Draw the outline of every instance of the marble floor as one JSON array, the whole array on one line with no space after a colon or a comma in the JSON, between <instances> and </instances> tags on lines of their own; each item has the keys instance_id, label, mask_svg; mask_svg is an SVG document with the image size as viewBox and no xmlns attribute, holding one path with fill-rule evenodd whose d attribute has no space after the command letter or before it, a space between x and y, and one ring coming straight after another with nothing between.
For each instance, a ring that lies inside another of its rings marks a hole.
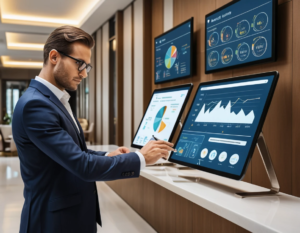
<instances>
[{"instance_id":1,"label":"marble floor","mask_svg":"<svg viewBox=\"0 0 300 233\"><path fill-rule=\"evenodd\" d=\"M24 200L23 195L23 183L20 174L20 168L19 159L16 157L0 157L0 233L15 233L19 232L20 216ZM114 192L103 182L97 182L97 186L101 211L103 227L98 226L98 232L120 233L122 232L141 233L139 232L148 233L157 232L146 222L128 205Z\"/></svg>"}]
</instances>

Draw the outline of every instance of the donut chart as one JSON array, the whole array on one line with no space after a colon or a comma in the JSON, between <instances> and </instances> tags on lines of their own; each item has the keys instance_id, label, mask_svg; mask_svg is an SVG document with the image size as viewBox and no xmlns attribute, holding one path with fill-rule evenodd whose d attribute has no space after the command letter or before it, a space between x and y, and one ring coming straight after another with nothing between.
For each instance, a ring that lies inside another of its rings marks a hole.
<instances>
[{"instance_id":1,"label":"donut chart","mask_svg":"<svg viewBox=\"0 0 300 233\"><path fill-rule=\"evenodd\" d=\"M176 60L177 56L177 50L176 46L173 45L169 47L165 56L165 65L167 69L173 68L172 67L174 64Z\"/></svg>"},{"instance_id":2,"label":"donut chart","mask_svg":"<svg viewBox=\"0 0 300 233\"><path fill-rule=\"evenodd\" d=\"M165 129L166 125L162 120L163 117L167 109L167 106L165 106L161 108L158 112L154 120L154 122L153 127L154 131L159 133L163 131Z\"/></svg>"},{"instance_id":3,"label":"donut chart","mask_svg":"<svg viewBox=\"0 0 300 233\"><path fill-rule=\"evenodd\" d=\"M239 38L246 36L249 33L250 29L250 25L248 21L247 20L244 20L240 21L238 24L237 22L237 27L235 31L236 37Z\"/></svg>"},{"instance_id":4,"label":"donut chart","mask_svg":"<svg viewBox=\"0 0 300 233\"><path fill-rule=\"evenodd\" d=\"M264 12L259 13L258 15L254 16L253 25L253 30L256 31L260 31L265 29L268 23L268 15Z\"/></svg>"},{"instance_id":5,"label":"donut chart","mask_svg":"<svg viewBox=\"0 0 300 233\"><path fill-rule=\"evenodd\" d=\"M228 47L224 49L221 54L221 60L223 64L228 64L232 61L233 57L233 50L229 47Z\"/></svg>"},{"instance_id":6,"label":"donut chart","mask_svg":"<svg viewBox=\"0 0 300 233\"><path fill-rule=\"evenodd\" d=\"M218 64L219 60L219 53L217 51L213 51L209 54L208 59L208 63L210 67L214 67Z\"/></svg>"},{"instance_id":7,"label":"donut chart","mask_svg":"<svg viewBox=\"0 0 300 233\"><path fill-rule=\"evenodd\" d=\"M263 56L265 53L267 49L267 41L265 37L260 37L262 36L255 38L253 43L252 46L252 52L254 56L259 57Z\"/></svg>"},{"instance_id":8,"label":"donut chart","mask_svg":"<svg viewBox=\"0 0 300 233\"><path fill-rule=\"evenodd\" d=\"M250 48L248 44L244 42L242 43L238 46L236 53L237 57L237 59L240 61L245 61L249 56L250 52Z\"/></svg>"},{"instance_id":9,"label":"donut chart","mask_svg":"<svg viewBox=\"0 0 300 233\"><path fill-rule=\"evenodd\" d=\"M210 36L208 42L209 46L212 47L213 47L217 45L219 41L219 34L217 32L213 32Z\"/></svg>"},{"instance_id":10,"label":"donut chart","mask_svg":"<svg viewBox=\"0 0 300 233\"><path fill-rule=\"evenodd\" d=\"M226 26L222 29L221 34L221 41L224 43L230 41L233 35L233 31L231 27L230 26Z\"/></svg>"}]
</instances>

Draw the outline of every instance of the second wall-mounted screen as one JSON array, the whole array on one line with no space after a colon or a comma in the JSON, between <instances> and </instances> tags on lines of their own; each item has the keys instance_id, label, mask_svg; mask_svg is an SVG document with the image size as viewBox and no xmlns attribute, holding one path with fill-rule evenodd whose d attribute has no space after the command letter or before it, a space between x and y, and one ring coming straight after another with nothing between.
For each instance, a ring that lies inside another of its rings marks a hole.
<instances>
[{"instance_id":1,"label":"second wall-mounted screen","mask_svg":"<svg viewBox=\"0 0 300 233\"><path fill-rule=\"evenodd\" d=\"M192 55L191 51L193 34L193 17L191 19L183 23L161 35L155 38L154 42L155 54L155 85L163 82L172 81L182 78L190 76L192 71Z\"/></svg>"},{"instance_id":2,"label":"second wall-mounted screen","mask_svg":"<svg viewBox=\"0 0 300 233\"><path fill-rule=\"evenodd\" d=\"M206 73L210 73L227 69L243 66L247 64L256 64L265 61L275 61L275 29L277 0L237 0L211 13L206 16Z\"/></svg>"}]
</instances>

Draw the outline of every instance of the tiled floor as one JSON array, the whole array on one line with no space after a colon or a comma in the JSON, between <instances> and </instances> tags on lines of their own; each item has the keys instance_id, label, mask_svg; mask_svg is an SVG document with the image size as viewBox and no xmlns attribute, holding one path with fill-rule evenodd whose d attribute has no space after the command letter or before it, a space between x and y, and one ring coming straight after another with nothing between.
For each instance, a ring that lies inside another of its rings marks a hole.
<instances>
[{"instance_id":1,"label":"tiled floor","mask_svg":"<svg viewBox=\"0 0 300 233\"><path fill-rule=\"evenodd\" d=\"M0 157L0 233L15 233L19 232L20 216L24 200L23 195L23 183L20 176L19 159L15 157L6 158ZM103 182L97 182L97 185L99 197L103 227L98 226L98 232L121 233L125 232L138 233L142 232L145 233L151 233L156 231L148 224L116 194Z\"/></svg>"}]
</instances>

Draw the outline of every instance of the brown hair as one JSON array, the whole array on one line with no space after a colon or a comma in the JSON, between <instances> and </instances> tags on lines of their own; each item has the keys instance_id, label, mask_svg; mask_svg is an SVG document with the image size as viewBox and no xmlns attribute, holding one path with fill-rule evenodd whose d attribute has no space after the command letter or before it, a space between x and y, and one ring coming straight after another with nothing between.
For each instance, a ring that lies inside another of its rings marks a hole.
<instances>
[{"instance_id":1,"label":"brown hair","mask_svg":"<svg viewBox=\"0 0 300 233\"><path fill-rule=\"evenodd\" d=\"M62 52L66 54L68 54L72 53L72 43L77 42L83 43L85 45L90 48L93 48L95 43L93 37L81 29L73 26L61 26L53 31L48 38L44 46L43 54L44 60L44 64L46 64L49 56L50 50L55 49Z\"/></svg>"}]
</instances>

